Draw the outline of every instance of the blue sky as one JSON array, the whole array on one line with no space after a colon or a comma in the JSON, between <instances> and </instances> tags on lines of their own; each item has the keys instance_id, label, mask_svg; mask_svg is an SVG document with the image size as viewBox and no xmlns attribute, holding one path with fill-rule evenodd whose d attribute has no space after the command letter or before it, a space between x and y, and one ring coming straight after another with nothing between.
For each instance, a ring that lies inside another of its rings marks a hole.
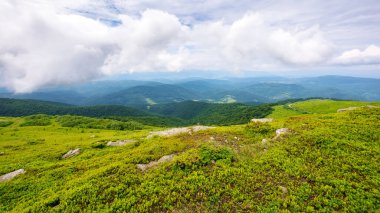
<instances>
[{"instance_id":1,"label":"blue sky","mask_svg":"<svg viewBox=\"0 0 380 213\"><path fill-rule=\"evenodd\" d=\"M64 85L115 76L143 73L154 76L170 72L206 74L217 73L221 76L253 76L258 73L293 76L310 76L331 74L357 76L380 77L380 3L375 0L349 1L345 0L323 1L312 0L308 1L285 0L281 1L263 0L254 1L212 0L208 1L170 0L155 1L141 0L28 0L2 0L0 6L0 86L17 92L29 92L45 86Z\"/></svg>"}]
</instances>

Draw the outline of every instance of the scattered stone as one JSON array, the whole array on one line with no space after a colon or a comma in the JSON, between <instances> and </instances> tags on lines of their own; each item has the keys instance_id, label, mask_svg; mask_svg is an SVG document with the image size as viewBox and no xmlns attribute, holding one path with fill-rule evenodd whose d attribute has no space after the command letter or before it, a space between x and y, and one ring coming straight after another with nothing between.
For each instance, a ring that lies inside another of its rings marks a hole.
<instances>
[{"instance_id":1,"label":"scattered stone","mask_svg":"<svg viewBox=\"0 0 380 213\"><path fill-rule=\"evenodd\" d=\"M147 164L137 164L137 168L141 170L142 171L144 171L148 169L161 163L171 161L174 156L176 156L176 154L170 154L172 155L167 155L162 157L158 160L156 161L152 161Z\"/></svg>"},{"instance_id":2,"label":"scattered stone","mask_svg":"<svg viewBox=\"0 0 380 213\"><path fill-rule=\"evenodd\" d=\"M205 126L191 126L193 127L189 127L173 128L168 130L152 132L146 137L148 138L152 138L152 137L157 135L158 136L170 136L177 135L183 133L187 133L191 134L192 132L196 132L213 128L215 127Z\"/></svg>"},{"instance_id":3,"label":"scattered stone","mask_svg":"<svg viewBox=\"0 0 380 213\"><path fill-rule=\"evenodd\" d=\"M4 182L9 180L17 176L26 172L24 169L21 169L14 171L1 176L0 177L0 182Z\"/></svg>"},{"instance_id":4,"label":"scattered stone","mask_svg":"<svg viewBox=\"0 0 380 213\"><path fill-rule=\"evenodd\" d=\"M212 141L215 141L215 138L214 137L210 137L211 142Z\"/></svg>"},{"instance_id":5,"label":"scattered stone","mask_svg":"<svg viewBox=\"0 0 380 213\"><path fill-rule=\"evenodd\" d=\"M276 139L282 135L290 133L290 130L287 128L279 128L281 129L277 129L276 132L276 136L273 138Z\"/></svg>"},{"instance_id":6,"label":"scattered stone","mask_svg":"<svg viewBox=\"0 0 380 213\"><path fill-rule=\"evenodd\" d=\"M119 140L115 142L109 141L107 144L107 146L123 146L127 144L136 142L136 140L131 140L125 139L127 140Z\"/></svg>"},{"instance_id":7,"label":"scattered stone","mask_svg":"<svg viewBox=\"0 0 380 213\"><path fill-rule=\"evenodd\" d=\"M269 139L264 138L263 140L262 138L262 143L263 145L267 144L268 140Z\"/></svg>"},{"instance_id":8,"label":"scattered stone","mask_svg":"<svg viewBox=\"0 0 380 213\"><path fill-rule=\"evenodd\" d=\"M281 190L283 194L288 194L288 189L286 187L280 186L279 187Z\"/></svg>"},{"instance_id":9,"label":"scattered stone","mask_svg":"<svg viewBox=\"0 0 380 213\"><path fill-rule=\"evenodd\" d=\"M4 152L0 152L0 156L2 155L6 155L5 154Z\"/></svg>"},{"instance_id":10,"label":"scattered stone","mask_svg":"<svg viewBox=\"0 0 380 213\"><path fill-rule=\"evenodd\" d=\"M274 120L271 118L262 118L258 119L251 119L251 122L260 123L264 123L271 122Z\"/></svg>"},{"instance_id":11,"label":"scattered stone","mask_svg":"<svg viewBox=\"0 0 380 213\"><path fill-rule=\"evenodd\" d=\"M97 136L95 135L91 135L90 138L95 138Z\"/></svg>"},{"instance_id":12,"label":"scattered stone","mask_svg":"<svg viewBox=\"0 0 380 213\"><path fill-rule=\"evenodd\" d=\"M65 155L62 156L62 159L70 158L80 154L80 148L76 148L78 149L68 151Z\"/></svg>"}]
</instances>

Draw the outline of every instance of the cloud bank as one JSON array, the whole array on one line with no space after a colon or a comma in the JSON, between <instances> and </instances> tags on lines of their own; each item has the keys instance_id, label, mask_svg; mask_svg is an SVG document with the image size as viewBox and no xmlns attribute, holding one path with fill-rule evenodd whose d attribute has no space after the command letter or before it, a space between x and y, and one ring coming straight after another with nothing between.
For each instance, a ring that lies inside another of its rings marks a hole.
<instances>
[{"instance_id":1,"label":"cloud bank","mask_svg":"<svg viewBox=\"0 0 380 213\"><path fill-rule=\"evenodd\" d=\"M376 64L380 64L380 47L379 47L375 45L371 45L367 47L367 48L363 50L355 49L343 52L342 54L334 59L334 62L338 64L347 65L355 65Z\"/></svg>"},{"instance_id":2,"label":"cloud bank","mask_svg":"<svg viewBox=\"0 0 380 213\"><path fill-rule=\"evenodd\" d=\"M44 86L76 83L98 78L102 76L122 73L164 71L199 70L255 70L275 69L283 67L304 67L322 64L331 59L335 46L317 24L297 25L281 25L272 13L258 12L247 12L243 15L229 21L221 19L189 22L184 15L178 16L158 9L145 9L138 13L128 13L124 10L118 11L116 5L125 9L120 2L100 7L92 2L105 3L101 1L58 1L54 4L49 1L37 1L5 0L0 3L0 77L0 86L19 93L30 92ZM364 63L378 61L378 47L372 46L361 52L357 50L346 52L336 59L340 63ZM99 15L79 12L90 5ZM221 6L215 3L213 7Z\"/></svg>"}]
</instances>

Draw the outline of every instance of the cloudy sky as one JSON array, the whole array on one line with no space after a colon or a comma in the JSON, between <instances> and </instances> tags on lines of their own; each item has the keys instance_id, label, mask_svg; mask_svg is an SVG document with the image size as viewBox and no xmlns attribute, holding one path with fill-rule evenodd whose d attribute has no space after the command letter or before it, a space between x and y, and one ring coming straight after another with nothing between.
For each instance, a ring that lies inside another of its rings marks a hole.
<instances>
[{"instance_id":1,"label":"cloudy sky","mask_svg":"<svg viewBox=\"0 0 380 213\"><path fill-rule=\"evenodd\" d=\"M232 75L244 73L265 72L281 75L321 75L330 74L380 77L380 2L376 0L333 0L329 1L319 0L300 1L296 0L242 0L238 1L232 0L163 0L159 1L147 0L0 0L0 87L4 87L16 92L30 92L45 86L64 85L112 76L131 73L176 72L185 73L190 71L199 73L218 72Z\"/></svg>"}]
</instances>

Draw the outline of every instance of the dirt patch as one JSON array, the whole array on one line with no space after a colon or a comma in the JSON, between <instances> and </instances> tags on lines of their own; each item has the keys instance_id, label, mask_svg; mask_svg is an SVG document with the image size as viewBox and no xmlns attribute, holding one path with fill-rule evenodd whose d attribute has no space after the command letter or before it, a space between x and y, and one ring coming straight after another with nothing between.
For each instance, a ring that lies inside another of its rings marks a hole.
<instances>
[{"instance_id":1,"label":"dirt patch","mask_svg":"<svg viewBox=\"0 0 380 213\"><path fill-rule=\"evenodd\" d=\"M14 171L1 176L0 177L0 182L4 182L9 180L17 176L26 172L24 169L21 169Z\"/></svg>"}]
</instances>

